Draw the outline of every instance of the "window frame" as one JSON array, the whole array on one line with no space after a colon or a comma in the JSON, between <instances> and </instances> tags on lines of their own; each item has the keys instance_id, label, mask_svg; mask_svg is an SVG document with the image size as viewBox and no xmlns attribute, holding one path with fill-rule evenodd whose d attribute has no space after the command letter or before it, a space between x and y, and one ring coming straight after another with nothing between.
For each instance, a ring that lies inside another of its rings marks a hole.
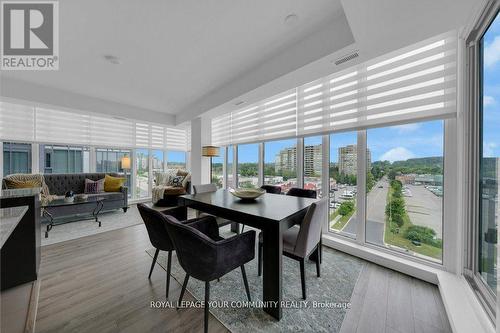
<instances>
[{"instance_id":1,"label":"window frame","mask_svg":"<svg viewBox=\"0 0 500 333\"><path fill-rule=\"evenodd\" d=\"M467 135L464 153L464 165L466 180L464 188L464 218L465 222L464 231L464 256L462 262L464 275L476 296L486 311L490 319L495 323L496 307L496 296L480 275L478 262L479 248L479 227L481 215L480 210L480 161L482 157L482 119L483 111L482 107L483 87L482 39L494 20L500 13L500 2L490 2L481 14L476 24L466 40L466 61L467 65L466 80L466 105L469 112L465 112L465 123L464 130Z\"/></svg>"}]
</instances>

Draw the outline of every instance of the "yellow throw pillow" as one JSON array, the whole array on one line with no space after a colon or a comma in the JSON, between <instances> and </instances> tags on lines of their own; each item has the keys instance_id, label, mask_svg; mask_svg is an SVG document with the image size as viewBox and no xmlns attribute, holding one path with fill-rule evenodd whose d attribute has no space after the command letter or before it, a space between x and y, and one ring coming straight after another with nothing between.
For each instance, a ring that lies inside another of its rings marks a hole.
<instances>
[{"instance_id":1,"label":"yellow throw pillow","mask_svg":"<svg viewBox=\"0 0 500 333\"><path fill-rule=\"evenodd\" d=\"M12 179L7 179L6 177L5 182L8 189L19 189L30 188L41 187L41 185L38 181L34 180L28 180L24 181Z\"/></svg>"},{"instance_id":2,"label":"yellow throw pillow","mask_svg":"<svg viewBox=\"0 0 500 333\"><path fill-rule=\"evenodd\" d=\"M108 176L110 175L105 175L104 187L104 191L107 192L119 192L121 187L123 186L126 180L125 178L116 177Z\"/></svg>"}]
</instances>

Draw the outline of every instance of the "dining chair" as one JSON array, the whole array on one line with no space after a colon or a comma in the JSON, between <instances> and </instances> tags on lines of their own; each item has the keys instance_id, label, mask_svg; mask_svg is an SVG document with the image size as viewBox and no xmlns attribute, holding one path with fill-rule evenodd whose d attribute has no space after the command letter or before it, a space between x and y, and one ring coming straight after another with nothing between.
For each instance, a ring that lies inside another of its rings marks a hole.
<instances>
[{"instance_id":1,"label":"dining chair","mask_svg":"<svg viewBox=\"0 0 500 333\"><path fill-rule=\"evenodd\" d=\"M215 184L202 184L200 185L193 185L193 191L194 195L204 193L209 193L216 192L217 188ZM240 232L239 224L230 220L229 220L219 217L214 216L215 218L219 227L221 227L234 223L236 224L237 233L239 234ZM209 216L213 216L213 215L208 214L197 211L197 217ZM243 230L240 231L243 232Z\"/></svg>"},{"instance_id":2,"label":"dining chair","mask_svg":"<svg viewBox=\"0 0 500 333\"><path fill-rule=\"evenodd\" d=\"M255 240L256 232L253 230L225 239L219 236L218 224L213 216L205 216L184 224L180 223L175 217L164 215L163 222L166 229L171 237L180 264L186 273L179 298L178 307L181 303L190 277L200 280L205 282L204 332L208 332L209 305L210 291L210 282L217 279L239 267L240 267L248 300L251 302L251 298L244 265L255 258Z\"/></svg>"},{"instance_id":3,"label":"dining chair","mask_svg":"<svg viewBox=\"0 0 500 333\"><path fill-rule=\"evenodd\" d=\"M267 192L265 193L277 194L281 194L281 187L272 185L265 185L261 186L261 189L263 189Z\"/></svg>"},{"instance_id":4,"label":"dining chair","mask_svg":"<svg viewBox=\"0 0 500 333\"><path fill-rule=\"evenodd\" d=\"M166 296L168 299L170 280L172 252L174 247L162 221L164 214L147 206L147 205L140 203L137 207L146 227L149 237L151 243L156 249L151 266L148 277L150 279L159 254L160 250L168 252L166 284Z\"/></svg>"},{"instance_id":5,"label":"dining chair","mask_svg":"<svg viewBox=\"0 0 500 333\"><path fill-rule=\"evenodd\" d=\"M290 188L286 195L294 196L298 197L313 198L317 198L317 192L316 190L312 190L299 188Z\"/></svg>"},{"instance_id":6,"label":"dining chair","mask_svg":"<svg viewBox=\"0 0 500 333\"><path fill-rule=\"evenodd\" d=\"M322 244L321 240L322 226L324 222L328 205L327 197L319 201L314 203L309 206L300 226L295 226L287 230L283 234L283 255L296 260L300 262L300 272L301 278L302 296L305 301L306 297L305 266L305 259L314 254L316 263L316 267L317 277L320 277L320 266L322 258L322 253L321 248ZM258 275L261 276L262 270L263 237L262 232L259 235L258 260Z\"/></svg>"}]
</instances>

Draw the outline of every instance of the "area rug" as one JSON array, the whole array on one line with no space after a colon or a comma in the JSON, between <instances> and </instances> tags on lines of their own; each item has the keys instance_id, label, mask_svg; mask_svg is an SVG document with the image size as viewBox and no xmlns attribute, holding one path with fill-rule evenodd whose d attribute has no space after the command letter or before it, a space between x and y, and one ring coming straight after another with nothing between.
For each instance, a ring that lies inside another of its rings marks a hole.
<instances>
[{"instance_id":1,"label":"area rug","mask_svg":"<svg viewBox=\"0 0 500 333\"><path fill-rule=\"evenodd\" d=\"M41 246L48 245L79 238L104 232L132 226L143 223L136 205L131 205L125 214L121 209L115 211L107 212L100 214L98 219L102 222L101 227L92 219L87 219L54 226L49 233L48 239L43 236L46 229L47 222L43 222L41 226L42 230L41 238L42 240Z\"/></svg>"},{"instance_id":2,"label":"area rug","mask_svg":"<svg viewBox=\"0 0 500 333\"><path fill-rule=\"evenodd\" d=\"M232 332L339 332L345 315L350 305L351 296L364 263L361 259L324 247L320 279L316 275L315 263L311 261L306 261L307 304L302 302L299 262L283 256L283 301L288 302L288 307L284 308L281 321L277 321L260 308L242 306L247 300L240 269L234 270L223 277L218 281L211 282L210 291L210 301L221 306L209 310L215 317ZM262 278L257 276L257 258L245 265L252 301L257 303L262 301ZM204 282L191 278L188 283L187 290L199 301L204 301ZM172 259L172 275L181 285L186 274L180 265L174 252ZM165 271L168 253L161 251L158 258L157 262ZM152 257L156 251L152 248L145 251ZM230 237L229 231L221 236ZM177 302L173 298L168 301Z\"/></svg>"}]
</instances>

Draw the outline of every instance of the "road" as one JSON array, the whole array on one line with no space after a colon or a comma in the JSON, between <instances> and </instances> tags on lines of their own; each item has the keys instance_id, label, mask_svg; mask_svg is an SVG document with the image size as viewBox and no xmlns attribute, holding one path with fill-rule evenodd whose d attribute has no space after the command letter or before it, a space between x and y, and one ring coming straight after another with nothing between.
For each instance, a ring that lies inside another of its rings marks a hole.
<instances>
[{"instance_id":1,"label":"road","mask_svg":"<svg viewBox=\"0 0 500 333\"><path fill-rule=\"evenodd\" d=\"M387 193L389 185L388 182L383 179L376 183L370 192L367 196L367 214L366 237L367 242L384 246L385 209ZM346 225L342 231L351 234L356 234L357 226L357 221L355 215ZM383 186L383 188L379 188L379 186Z\"/></svg>"}]
</instances>

